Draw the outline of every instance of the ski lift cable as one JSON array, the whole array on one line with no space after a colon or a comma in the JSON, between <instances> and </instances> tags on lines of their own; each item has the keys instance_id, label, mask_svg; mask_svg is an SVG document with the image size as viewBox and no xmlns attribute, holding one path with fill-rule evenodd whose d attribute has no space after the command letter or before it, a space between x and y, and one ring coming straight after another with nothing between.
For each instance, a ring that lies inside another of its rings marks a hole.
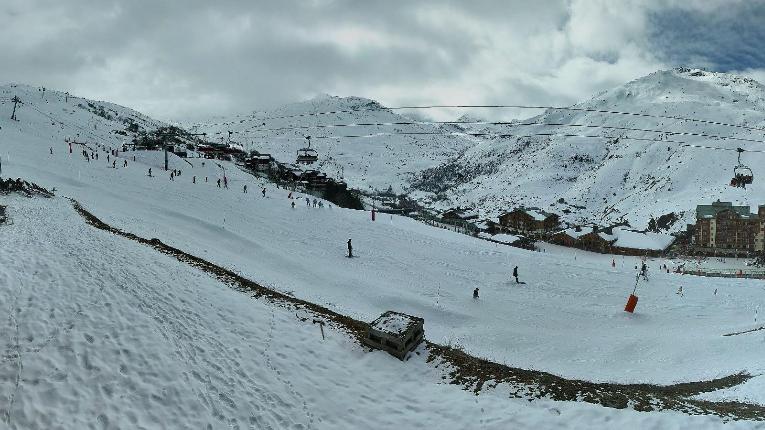
<instances>
[{"instance_id":1,"label":"ski lift cable","mask_svg":"<svg viewBox=\"0 0 765 430\"><path fill-rule=\"evenodd\" d=\"M528 122L496 121L497 122L481 121L402 121L398 122L359 123L337 124L332 124L301 126L283 127L268 129L260 129L251 131L256 133L277 131L311 129L342 128L379 126L423 125L458 125L462 124L477 125L509 125L522 127L534 126L574 127L585 128L596 128L626 131L637 131L642 132L664 134L676 136L687 136L702 137L712 139L731 140L755 143L765 143L765 140L742 138L731 136L722 136L703 133L670 131L654 129L648 129L614 126L570 123L550 123ZM238 134L249 133L242 131L238 132L234 131Z\"/></svg>"},{"instance_id":2,"label":"ski lift cable","mask_svg":"<svg viewBox=\"0 0 765 430\"><path fill-rule=\"evenodd\" d=\"M690 147L695 148L715 150L730 151L734 151L740 153L744 152L757 153L765 153L765 150L754 150L738 148L727 148L707 146L703 145L689 144L684 144L680 147Z\"/></svg>"},{"instance_id":3,"label":"ski lift cable","mask_svg":"<svg viewBox=\"0 0 765 430\"><path fill-rule=\"evenodd\" d=\"M386 132L381 133L352 135L336 135L314 136L313 139L367 138L371 138L400 135L457 135L475 137L508 137L521 138L544 137L566 137L587 138L610 139L617 139L665 143L673 143L677 144L681 147L687 147L701 149L744 152L759 153L765 153L765 150L760 150L736 148L728 148L694 144L683 141L667 139L657 139L626 136L614 136L592 135L564 133L541 133L519 134L495 133L466 133L452 132L448 133L430 132L402 132L398 133ZM303 136L251 136L252 138L271 139L303 139Z\"/></svg>"},{"instance_id":4,"label":"ski lift cable","mask_svg":"<svg viewBox=\"0 0 765 430\"><path fill-rule=\"evenodd\" d=\"M381 132L380 133L347 135L337 135L315 136L312 138L319 139L361 138L371 138L401 135L435 135L458 136L481 137L511 137L522 138L552 136L592 138L609 139L620 139L644 141L661 142L684 144L688 142L665 139L658 139L623 136L613 136L591 135L564 133L538 133L522 134L500 133L480 133L458 132L450 132L446 133L440 132ZM303 136L249 136L250 138L271 139L303 139Z\"/></svg>"},{"instance_id":5,"label":"ski lift cable","mask_svg":"<svg viewBox=\"0 0 765 430\"><path fill-rule=\"evenodd\" d=\"M52 121L63 125L64 121L60 119L55 118L47 114L36 107L31 103L27 102L23 104L31 108ZM79 130L83 133L88 135L94 139L98 140L102 138L91 132L91 131L73 123L69 123L68 125L73 127Z\"/></svg>"},{"instance_id":6,"label":"ski lift cable","mask_svg":"<svg viewBox=\"0 0 765 430\"><path fill-rule=\"evenodd\" d=\"M659 119L667 119L692 122L738 128L755 131L765 131L764 127L756 127L695 118L667 115L660 115L644 113L616 111L601 109L578 107L519 105L438 105L404 106L369 108L364 108L306 113L300 114L259 118L253 118L254 120L261 121L296 118L347 113L354 113L366 111L372 111L387 110L391 111L400 110L450 109L454 108L465 109L471 108L500 109L558 110L567 111L600 113L616 115L634 116Z\"/></svg>"}]
</instances>

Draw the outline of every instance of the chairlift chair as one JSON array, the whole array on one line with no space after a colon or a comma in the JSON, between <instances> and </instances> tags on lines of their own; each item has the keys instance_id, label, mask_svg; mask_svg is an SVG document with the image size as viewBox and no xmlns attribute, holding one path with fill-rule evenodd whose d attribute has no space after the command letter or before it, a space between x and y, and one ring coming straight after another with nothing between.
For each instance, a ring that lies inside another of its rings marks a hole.
<instances>
[{"instance_id":1,"label":"chairlift chair","mask_svg":"<svg viewBox=\"0 0 765 430\"><path fill-rule=\"evenodd\" d=\"M741 163L741 153L745 151L741 148L737 148L738 156L738 164L734 168L734 176L731 180L731 186L739 187L744 188L748 185L753 183L753 174L751 168Z\"/></svg>"},{"instance_id":2,"label":"chairlift chair","mask_svg":"<svg viewBox=\"0 0 765 430\"><path fill-rule=\"evenodd\" d=\"M318 160L318 154L315 150L310 147L310 136L305 136L308 142L308 146L304 148L299 149L297 152L297 156L296 163L299 164L305 164L307 165L312 164Z\"/></svg>"}]
</instances>

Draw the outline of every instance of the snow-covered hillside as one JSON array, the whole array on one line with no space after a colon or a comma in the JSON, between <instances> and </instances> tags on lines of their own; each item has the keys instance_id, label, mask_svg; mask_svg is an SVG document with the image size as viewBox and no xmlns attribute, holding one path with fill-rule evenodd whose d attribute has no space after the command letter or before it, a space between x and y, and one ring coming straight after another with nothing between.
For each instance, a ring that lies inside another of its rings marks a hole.
<instances>
[{"instance_id":1,"label":"snow-covered hillside","mask_svg":"<svg viewBox=\"0 0 765 430\"><path fill-rule=\"evenodd\" d=\"M21 102L17 107L16 114L19 123L35 123L42 127L28 128L24 132L43 138L59 138L65 132L65 137L82 142L107 142L115 148L124 143L130 143L139 131L151 131L167 125L131 109L108 102L88 100L60 91L19 84L0 85L0 108L3 117L9 118L13 110L13 97L18 97ZM2 121L0 126L13 127L14 123Z\"/></svg>"},{"instance_id":2,"label":"snow-covered hillside","mask_svg":"<svg viewBox=\"0 0 765 430\"><path fill-rule=\"evenodd\" d=\"M556 402L535 394L540 387L521 382L486 385L478 397L449 384L449 371L419 355L404 364L382 352L368 353L335 330L323 344L315 326L291 313L211 279L209 275L152 251L87 226L61 197L71 197L108 224L148 239L153 238L203 258L272 289L362 321L370 321L388 309L424 317L426 338L435 343L461 346L468 353L514 367L550 372L572 380L665 384L709 379L745 372L755 376L742 385L702 395L704 399L764 403L761 334L722 336L731 332L757 328L762 281L684 276L657 270L661 264L677 265L677 261L649 260L651 280L640 286L638 312L630 315L621 310L634 285L637 258L604 256L550 246L539 254L437 229L408 218L385 215L372 222L368 212L304 205L302 195L273 187L225 162L171 158L171 167L184 170L175 179L160 169L162 154L157 151L121 152L115 168L106 162L107 148L120 146L122 135L102 131L87 144L101 159L86 161L78 144L71 155L64 140L85 126L68 118L60 103L54 108L22 106L16 122L0 114L0 149L4 177L22 177L56 192L60 197L49 201L0 196L13 224L0 226L0 319L5 336L0 364L0 407L6 427L247 427L340 428L409 427L476 428L541 427L716 427L719 418L686 416L676 412L637 413L625 399L624 411L577 403L584 396ZM344 257L346 239L353 238L355 259ZM513 284L510 274L516 265L525 284ZM215 186L225 171L229 189ZM472 299L473 288L480 288L480 299Z\"/></svg>"},{"instance_id":3,"label":"snow-covered hillside","mask_svg":"<svg viewBox=\"0 0 765 430\"><path fill-rule=\"evenodd\" d=\"M648 115L621 115L579 110L548 110L540 115L510 124L435 124L327 127L342 124L407 122L411 120L366 99L324 96L271 111L193 126L227 140L228 132L251 148L273 153L280 161L293 162L296 150L306 145L302 136L313 135L312 145L320 152L320 168L332 176L343 170L350 185L366 191L393 189L415 197L427 207L440 210L458 206L479 208L482 217L495 216L518 205L536 206L562 215L564 220L574 223L592 222L606 224L627 220L633 227L645 228L649 220L674 211L681 217L671 230L683 229L685 221L691 222L695 206L718 198L753 205L765 203L765 188L756 167L764 164L764 153L744 152L742 162L755 168L755 183L745 190L728 186L737 162L735 148L760 151L765 144L678 134L689 133L763 140L761 131L694 121L651 117L674 116L753 127L765 126L765 87L746 77L687 69L676 69L657 72L602 93L572 108L624 112ZM381 135L372 137L321 139L316 137L420 132L439 133L443 135ZM539 136L518 138L497 135L520 136L543 134L585 135L594 137ZM457 122L478 122L469 109ZM686 147L682 143L724 148L732 151ZM463 133L487 133L491 136L472 137ZM354 111L318 115L328 111Z\"/></svg>"},{"instance_id":4,"label":"snow-covered hillside","mask_svg":"<svg viewBox=\"0 0 765 430\"><path fill-rule=\"evenodd\" d=\"M368 192L385 191L392 187L395 192L401 192L410 182L413 175L446 161L474 143L472 139L440 133L448 131L442 126L430 124L413 125L334 127L334 125L409 122L413 120L388 110L375 101L356 97L343 98L326 95L321 95L308 101L287 105L271 111L254 113L229 119L188 125L188 129L195 132L207 132L209 140L227 142L231 130L231 140L247 149L272 154L279 162L294 163L297 150L307 146L306 136L311 136L311 146L319 153L319 160L312 167L322 171L335 178L343 177L350 186ZM414 134L390 135L403 132ZM345 137L341 136L370 136L366 137Z\"/></svg>"},{"instance_id":5,"label":"snow-covered hillside","mask_svg":"<svg viewBox=\"0 0 765 430\"><path fill-rule=\"evenodd\" d=\"M753 205L765 203L765 183L760 168L765 160L765 153L743 153L742 162L754 168L755 182L745 190L728 186L738 159L736 152L682 146L679 142L734 150L738 147L758 151L765 149L765 144L677 134L684 132L762 140L762 132L715 124L645 116L610 114L589 111L549 110L543 114L521 122L534 125L471 126L470 131L519 135L551 133L610 137L606 139L562 136L489 138L470 148L458 158L426 172L417 184L421 198L434 200L432 204L442 207L475 205L493 216L516 205L537 206L563 215L564 219L574 222L590 221L604 223L626 220L636 227L644 228L650 219L670 212L685 213L684 221L692 222L696 205L719 199ZM598 95L590 100L573 106L578 109L625 112L658 116L686 117L752 127L765 127L765 87L750 79L728 74L685 69L676 69L654 73ZM581 125L664 131L660 132L585 127ZM683 222L673 225L673 230L685 227ZM661 141L632 140L623 138L656 139ZM572 124L564 126L548 124Z\"/></svg>"}]
</instances>

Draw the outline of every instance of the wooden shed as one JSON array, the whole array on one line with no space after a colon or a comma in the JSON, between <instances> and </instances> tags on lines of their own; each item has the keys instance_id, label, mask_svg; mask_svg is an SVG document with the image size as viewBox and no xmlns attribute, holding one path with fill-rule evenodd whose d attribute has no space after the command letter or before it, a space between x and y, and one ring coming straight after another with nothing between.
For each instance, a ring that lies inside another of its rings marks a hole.
<instances>
[{"instance_id":1,"label":"wooden shed","mask_svg":"<svg viewBox=\"0 0 765 430\"><path fill-rule=\"evenodd\" d=\"M393 311L386 311L369 325L365 334L363 341L366 345L376 349L380 349L387 352L401 360L405 359L406 355L417 347L424 337L424 319Z\"/></svg>"}]
</instances>

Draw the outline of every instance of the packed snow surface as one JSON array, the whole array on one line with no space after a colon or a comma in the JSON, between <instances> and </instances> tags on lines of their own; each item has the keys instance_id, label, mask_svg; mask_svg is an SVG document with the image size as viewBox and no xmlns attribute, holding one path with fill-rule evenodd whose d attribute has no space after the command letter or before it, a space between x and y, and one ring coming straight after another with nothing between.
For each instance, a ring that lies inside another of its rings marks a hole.
<instances>
[{"instance_id":1,"label":"packed snow surface","mask_svg":"<svg viewBox=\"0 0 765 430\"><path fill-rule=\"evenodd\" d=\"M684 276L658 270L665 260L650 260L649 282L638 284L639 303L635 315L623 312L624 303L635 285L637 258L619 257L614 268L610 257L548 245L540 252L531 252L431 227L411 219L386 215L372 222L368 212L290 204L287 191L265 184L229 163L172 157L170 166L184 172L173 180L161 169L161 152L124 152L115 170L105 159L85 161L78 144L71 155L63 137L72 135L83 122L66 116L64 98L23 106L17 123L0 116L0 152L3 176L21 177L81 202L85 208L115 227L164 242L228 268L264 285L368 322L388 309L423 317L428 338L498 362L587 380L664 383L708 379L742 371L762 375L763 333L726 337L722 334L756 327L765 285L762 281ZM719 419L670 413L644 414L576 404L509 400L499 387L477 397L438 382L441 377L419 357L403 365L383 352L368 354L337 333L322 342L315 326L298 321L295 315L232 290L200 272L143 247L86 226L65 201L0 197L15 224L0 226L0 309L6 309L1 382L3 421L9 428L160 427L222 428L228 425L281 428L470 427L554 426L715 427ZM719 395L734 399L764 402L761 375L741 387ZM121 140L104 121L88 132L87 144L117 147ZM267 195L241 193L244 184L267 187ZM345 257L345 241L353 237L355 259ZM523 286L509 280L513 266L518 266ZM216 187L225 171L229 189ZM481 288L481 300L470 297L475 287Z\"/></svg>"}]
</instances>

